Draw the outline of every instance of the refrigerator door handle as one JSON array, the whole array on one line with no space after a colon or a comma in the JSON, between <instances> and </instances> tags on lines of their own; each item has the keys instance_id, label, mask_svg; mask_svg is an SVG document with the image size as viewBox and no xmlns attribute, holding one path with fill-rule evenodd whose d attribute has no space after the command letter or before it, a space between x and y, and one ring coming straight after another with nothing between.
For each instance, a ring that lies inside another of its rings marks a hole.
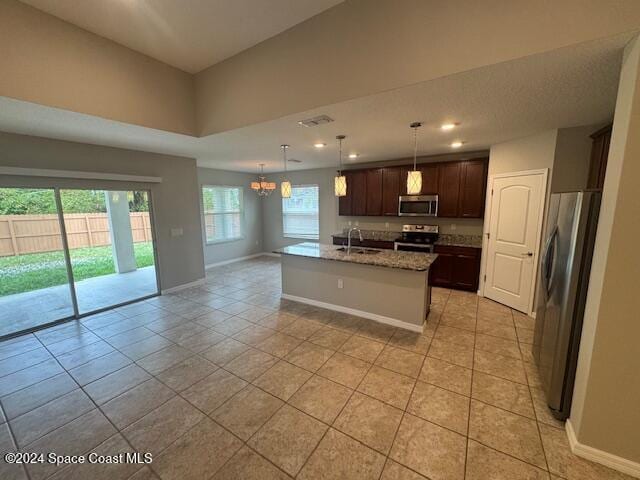
<instances>
[{"instance_id":1,"label":"refrigerator door handle","mask_svg":"<svg viewBox=\"0 0 640 480\"><path fill-rule=\"evenodd\" d=\"M558 235L558 227L556 226L552 235L551 240L552 240L549 246L549 262L547 268L547 278L546 282L547 286L547 294L551 293L553 283L553 279L555 270L556 262L557 244L556 246Z\"/></svg>"},{"instance_id":2,"label":"refrigerator door handle","mask_svg":"<svg viewBox=\"0 0 640 480\"><path fill-rule=\"evenodd\" d=\"M545 290L547 294L550 292L550 282L552 270L553 265L550 262L550 256L554 256L555 252L555 246L554 242L558 232L558 228L556 224L550 236L548 238L544 250L542 269L542 278L544 285Z\"/></svg>"}]
</instances>

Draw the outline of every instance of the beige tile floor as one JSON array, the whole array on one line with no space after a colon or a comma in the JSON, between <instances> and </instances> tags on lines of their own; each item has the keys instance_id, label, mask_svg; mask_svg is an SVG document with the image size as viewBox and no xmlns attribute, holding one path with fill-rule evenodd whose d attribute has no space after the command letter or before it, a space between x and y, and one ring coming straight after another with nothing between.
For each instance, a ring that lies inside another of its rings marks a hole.
<instances>
[{"instance_id":1,"label":"beige tile floor","mask_svg":"<svg viewBox=\"0 0 640 480\"><path fill-rule=\"evenodd\" d=\"M625 476L571 455L562 425L548 414L529 351L533 325L532 319L473 294L434 289L432 310L423 336L358 318L280 300L279 260L265 257L210 270L203 286L124 307L114 311L0 343L0 451L53 452L63 455L151 452L152 464L93 464L62 466L40 463L18 466L0 462L1 479L247 479L381 479L482 480L621 479Z\"/></svg>"}]
</instances>

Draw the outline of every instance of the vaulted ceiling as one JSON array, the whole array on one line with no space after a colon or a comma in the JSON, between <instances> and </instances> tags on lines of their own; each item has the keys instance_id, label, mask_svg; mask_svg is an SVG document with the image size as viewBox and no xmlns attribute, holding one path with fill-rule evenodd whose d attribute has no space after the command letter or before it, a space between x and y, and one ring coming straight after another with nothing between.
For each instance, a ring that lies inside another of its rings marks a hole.
<instances>
[{"instance_id":1,"label":"vaulted ceiling","mask_svg":"<svg viewBox=\"0 0 640 480\"><path fill-rule=\"evenodd\" d=\"M84 29L190 73L198 72L259 43L342 2L341 0L117 0L20 0L25 3Z\"/></svg>"}]
</instances>

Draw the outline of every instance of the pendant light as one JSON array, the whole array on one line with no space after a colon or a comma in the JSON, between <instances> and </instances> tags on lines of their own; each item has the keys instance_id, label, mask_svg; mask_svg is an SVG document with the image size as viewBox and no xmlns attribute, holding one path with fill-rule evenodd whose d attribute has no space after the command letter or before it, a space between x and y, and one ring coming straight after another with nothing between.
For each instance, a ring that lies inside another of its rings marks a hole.
<instances>
[{"instance_id":1,"label":"pendant light","mask_svg":"<svg viewBox=\"0 0 640 480\"><path fill-rule=\"evenodd\" d=\"M342 173L342 140L346 139L345 135L339 135L335 137L338 141L339 149L339 168L337 172L337 175L334 179L334 188L335 196L340 197L346 196L347 192L347 186L346 177Z\"/></svg>"},{"instance_id":2,"label":"pendant light","mask_svg":"<svg viewBox=\"0 0 640 480\"><path fill-rule=\"evenodd\" d=\"M282 144L281 147L283 152L284 170L284 179L281 184L281 194L282 198L290 198L292 190L291 183L287 179L287 161L286 152L289 147L290 146L286 144Z\"/></svg>"},{"instance_id":3,"label":"pendant light","mask_svg":"<svg viewBox=\"0 0 640 480\"><path fill-rule=\"evenodd\" d=\"M267 196L271 194L276 188L276 184L273 182L267 182L263 172L264 167L264 163L259 164L260 169L260 173L257 181L251 182L250 187L253 190L260 196Z\"/></svg>"},{"instance_id":4,"label":"pendant light","mask_svg":"<svg viewBox=\"0 0 640 480\"><path fill-rule=\"evenodd\" d=\"M413 171L409 171L407 177L407 195L417 195L421 193L422 187L422 173L418 170L416 165L417 159L417 129L423 125L419 122L413 122L410 126L414 131L414 160Z\"/></svg>"}]
</instances>

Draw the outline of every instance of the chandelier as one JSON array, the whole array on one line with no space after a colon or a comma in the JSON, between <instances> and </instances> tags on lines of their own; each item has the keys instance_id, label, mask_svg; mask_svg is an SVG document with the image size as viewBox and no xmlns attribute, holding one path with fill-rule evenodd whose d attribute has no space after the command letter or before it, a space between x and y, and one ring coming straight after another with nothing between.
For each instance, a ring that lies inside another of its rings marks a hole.
<instances>
[{"instance_id":1,"label":"chandelier","mask_svg":"<svg viewBox=\"0 0 640 480\"><path fill-rule=\"evenodd\" d=\"M271 194L276 188L276 184L273 182L267 182L263 171L264 167L264 163L259 164L260 169L260 173L257 181L251 182L250 187L253 190L260 196L267 196Z\"/></svg>"}]
</instances>

